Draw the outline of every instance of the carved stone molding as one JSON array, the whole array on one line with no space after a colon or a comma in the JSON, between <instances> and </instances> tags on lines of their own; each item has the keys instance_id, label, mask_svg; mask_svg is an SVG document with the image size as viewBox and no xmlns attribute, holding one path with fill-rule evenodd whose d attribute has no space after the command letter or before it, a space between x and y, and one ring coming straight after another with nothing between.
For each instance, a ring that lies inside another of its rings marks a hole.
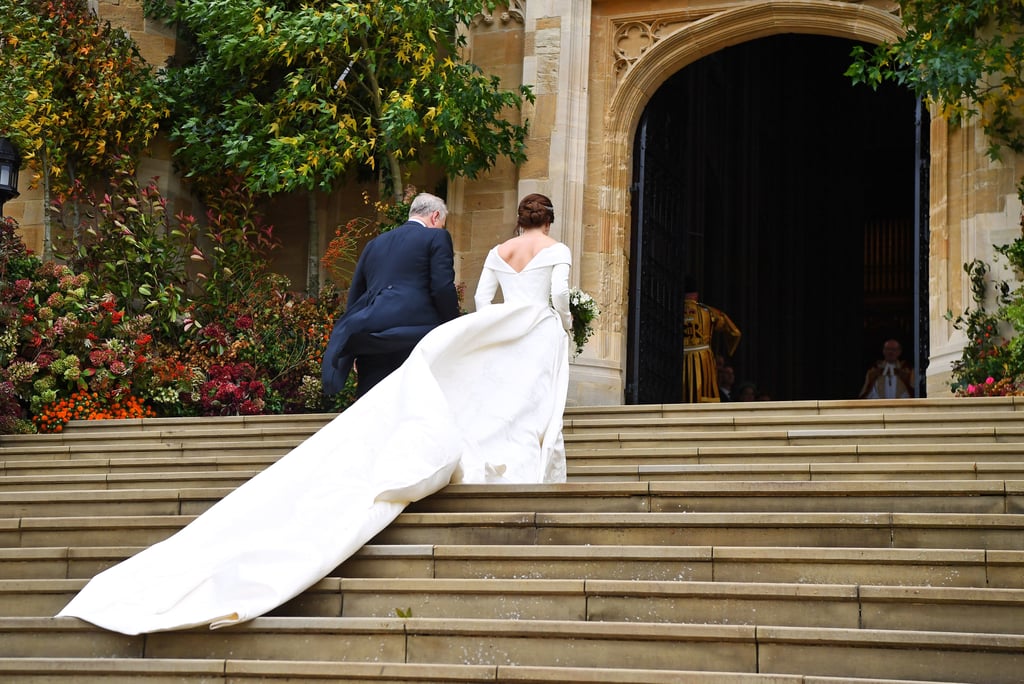
<instances>
[{"instance_id":1,"label":"carved stone molding","mask_svg":"<svg viewBox=\"0 0 1024 684\"><path fill-rule=\"evenodd\" d=\"M505 9L497 12L483 11L474 16L471 23L475 27L481 24L489 26L494 24L496 19L502 24L507 24L513 21L524 25L525 9L526 0L511 0Z\"/></svg>"},{"instance_id":2,"label":"carved stone molding","mask_svg":"<svg viewBox=\"0 0 1024 684\"><path fill-rule=\"evenodd\" d=\"M665 38L703 19L736 9L736 4L731 5L723 4L713 8L639 17L626 17L613 20L613 39L612 46L615 78L618 82L652 47ZM845 4L866 6L899 16L899 4L893 0L839 0Z\"/></svg>"},{"instance_id":3,"label":"carved stone molding","mask_svg":"<svg viewBox=\"0 0 1024 684\"><path fill-rule=\"evenodd\" d=\"M659 17L643 19L632 18L614 22L614 36L613 40L614 68L616 79L620 79L651 47L664 38L710 14L706 13L699 14L687 13L686 15L673 17Z\"/></svg>"}]
</instances>

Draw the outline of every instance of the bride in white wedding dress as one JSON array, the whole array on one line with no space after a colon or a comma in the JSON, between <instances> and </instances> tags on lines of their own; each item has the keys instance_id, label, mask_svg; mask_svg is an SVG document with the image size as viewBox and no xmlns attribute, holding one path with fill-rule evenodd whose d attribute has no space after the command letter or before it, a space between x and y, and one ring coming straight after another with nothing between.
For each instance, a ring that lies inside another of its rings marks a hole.
<instances>
[{"instance_id":1,"label":"bride in white wedding dress","mask_svg":"<svg viewBox=\"0 0 1024 684\"><path fill-rule=\"evenodd\" d=\"M440 326L423 338L402 366L310 438L209 509L175 535L98 574L57 616L76 617L125 635L209 625L214 628L250 620L286 602L328 574L398 516L406 506L452 483L527 483L564 482L566 477L562 425L568 383L570 250L547 235L554 214L549 198L532 194L519 203L519 235L490 250L474 297L477 311ZM500 286L503 303L490 304Z\"/></svg>"}]
</instances>

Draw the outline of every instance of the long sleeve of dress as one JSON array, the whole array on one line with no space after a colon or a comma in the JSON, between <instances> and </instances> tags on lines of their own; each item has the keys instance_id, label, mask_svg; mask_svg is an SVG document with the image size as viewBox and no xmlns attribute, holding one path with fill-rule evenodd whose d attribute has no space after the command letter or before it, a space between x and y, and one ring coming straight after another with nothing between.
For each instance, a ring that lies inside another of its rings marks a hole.
<instances>
[{"instance_id":1,"label":"long sleeve of dress","mask_svg":"<svg viewBox=\"0 0 1024 684\"><path fill-rule=\"evenodd\" d=\"M569 263L559 263L552 266L551 279L551 298L553 306L560 318L564 329L568 331L572 329L572 319L569 307L569 301L570 289L568 284L570 268Z\"/></svg>"},{"instance_id":2,"label":"long sleeve of dress","mask_svg":"<svg viewBox=\"0 0 1024 684\"><path fill-rule=\"evenodd\" d=\"M482 270L480 278L474 296L474 301L477 312L492 303L498 287L498 280L496 275L493 270L485 266Z\"/></svg>"}]
</instances>

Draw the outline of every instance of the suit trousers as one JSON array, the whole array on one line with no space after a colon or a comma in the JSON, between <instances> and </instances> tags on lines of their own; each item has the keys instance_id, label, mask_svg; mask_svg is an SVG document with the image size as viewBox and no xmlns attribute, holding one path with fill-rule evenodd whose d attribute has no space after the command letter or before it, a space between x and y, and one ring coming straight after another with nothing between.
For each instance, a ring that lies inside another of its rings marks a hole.
<instances>
[{"instance_id":1,"label":"suit trousers","mask_svg":"<svg viewBox=\"0 0 1024 684\"><path fill-rule=\"evenodd\" d=\"M357 398L362 396L382 380L400 367L409 356L412 348L400 351L380 354L362 354L357 357L355 365L357 373L356 394Z\"/></svg>"}]
</instances>

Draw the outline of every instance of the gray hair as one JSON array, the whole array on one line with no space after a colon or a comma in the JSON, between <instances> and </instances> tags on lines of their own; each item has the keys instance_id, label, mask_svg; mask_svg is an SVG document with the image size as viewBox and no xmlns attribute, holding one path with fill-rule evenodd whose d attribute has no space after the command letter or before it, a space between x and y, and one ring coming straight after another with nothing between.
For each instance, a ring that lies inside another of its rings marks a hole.
<instances>
[{"instance_id":1,"label":"gray hair","mask_svg":"<svg viewBox=\"0 0 1024 684\"><path fill-rule=\"evenodd\" d=\"M427 193L420 193L412 200L409 211L409 217L423 217L428 216L436 211L441 212L442 216L447 216L448 211L444 200L434 195Z\"/></svg>"}]
</instances>

